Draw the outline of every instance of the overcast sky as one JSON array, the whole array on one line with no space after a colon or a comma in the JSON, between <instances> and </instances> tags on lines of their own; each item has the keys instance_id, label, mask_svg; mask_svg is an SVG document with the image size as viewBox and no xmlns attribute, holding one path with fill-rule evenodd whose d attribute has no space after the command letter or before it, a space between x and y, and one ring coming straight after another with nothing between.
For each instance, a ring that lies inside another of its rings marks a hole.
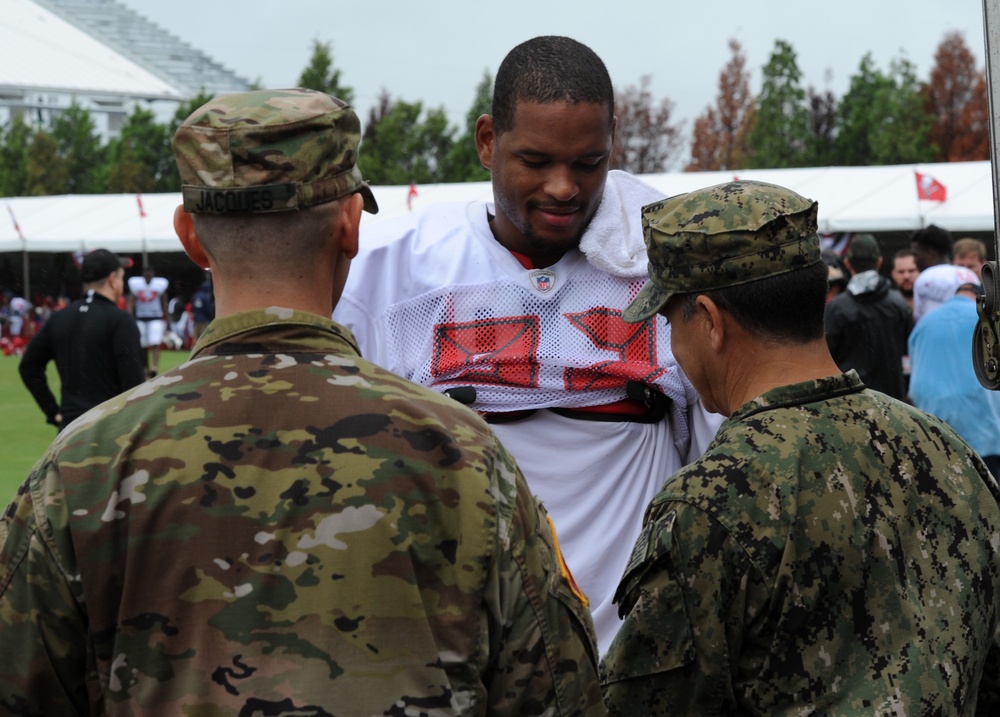
<instances>
[{"instance_id":1,"label":"overcast sky","mask_svg":"<svg viewBox=\"0 0 1000 717\"><path fill-rule=\"evenodd\" d=\"M592 47L604 59L616 87L635 85L648 74L654 99L669 98L675 103L675 120L686 120L684 134L689 136L694 118L716 99L719 73L730 57L727 41L734 37L744 48L754 94L760 89L761 71L779 38L788 41L796 52L805 85L843 95L863 56L870 51L878 69L886 72L893 58L905 57L916 65L919 78L927 79L937 47L948 31L959 31L982 67L984 55L982 0L704 0L698 3L673 0L554 1L538 0L423 0L371 0L349 3L333 0L119 0L246 78L272 88L292 86L310 59L312 40L330 43L344 83L355 90L355 103L363 120L383 87L394 97L445 109L454 124L459 123L471 105L475 89L485 70L493 74L508 50L525 39L544 34L568 35Z\"/></svg>"}]
</instances>

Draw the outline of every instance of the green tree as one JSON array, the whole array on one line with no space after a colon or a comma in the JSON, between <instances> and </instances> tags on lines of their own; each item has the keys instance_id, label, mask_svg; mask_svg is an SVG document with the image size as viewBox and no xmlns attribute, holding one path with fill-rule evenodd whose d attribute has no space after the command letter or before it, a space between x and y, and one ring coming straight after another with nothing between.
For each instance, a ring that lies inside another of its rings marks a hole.
<instances>
[{"instance_id":1,"label":"green tree","mask_svg":"<svg viewBox=\"0 0 1000 717\"><path fill-rule=\"evenodd\" d=\"M24 195L30 197L39 197L54 194L66 194L69 183L69 173L66 160L59 156L59 141L49 133L41 129L36 131L28 148L26 181L24 187Z\"/></svg>"},{"instance_id":2,"label":"green tree","mask_svg":"<svg viewBox=\"0 0 1000 717\"><path fill-rule=\"evenodd\" d=\"M26 182L23 193L26 196L40 196L66 193L69 180L68 162L58 154L59 142L53 135L43 130L36 130L27 153Z\"/></svg>"},{"instance_id":3,"label":"green tree","mask_svg":"<svg viewBox=\"0 0 1000 717\"><path fill-rule=\"evenodd\" d=\"M929 138L935 118L927 112L923 92L923 84L917 79L915 66L908 60L901 58L891 62L889 71L890 91L885 99L886 117L891 120L883 123L873 138L874 158L877 164L891 164L929 162L935 161L935 148Z\"/></svg>"},{"instance_id":4,"label":"green tree","mask_svg":"<svg viewBox=\"0 0 1000 717\"><path fill-rule=\"evenodd\" d=\"M454 144L454 129L449 127L444 109L429 110L422 121L423 105L419 102L392 101L383 91L366 127L358 164L364 176L373 184L392 185L404 185L412 182L420 184L441 182L449 154Z\"/></svg>"},{"instance_id":5,"label":"green tree","mask_svg":"<svg viewBox=\"0 0 1000 717\"><path fill-rule=\"evenodd\" d=\"M749 151L746 166L754 168L779 168L805 166L809 163L809 151L811 143L811 117L806 101L806 92L801 85L802 74L797 64L796 54L790 43L779 39L762 73L762 89L756 100L756 118L754 126L747 139Z\"/></svg>"},{"instance_id":6,"label":"green tree","mask_svg":"<svg viewBox=\"0 0 1000 717\"><path fill-rule=\"evenodd\" d=\"M882 98L888 94L890 81L874 67L870 52L862 58L857 74L851 77L848 91L841 100L838 112L838 135L834 146L838 164L855 166L873 163L872 137L882 119L872 112L873 107L884 104Z\"/></svg>"},{"instance_id":7,"label":"green tree","mask_svg":"<svg viewBox=\"0 0 1000 717\"><path fill-rule=\"evenodd\" d=\"M0 196L22 196L26 194L27 180L28 154L33 132L30 126L26 123L21 115L16 115L0 138Z\"/></svg>"},{"instance_id":8,"label":"green tree","mask_svg":"<svg viewBox=\"0 0 1000 717\"><path fill-rule=\"evenodd\" d=\"M466 115L466 120L463 133L454 143L445 160L441 175L441 181L450 182L462 182L485 181L490 180L490 172L481 165L475 143L475 129L479 116L492 113L492 98L493 78L488 70L484 70L483 76L477 87L473 102Z\"/></svg>"},{"instance_id":9,"label":"green tree","mask_svg":"<svg viewBox=\"0 0 1000 717\"><path fill-rule=\"evenodd\" d=\"M341 84L341 71L334 68L333 56L330 43L324 43L314 40L312 53L309 65L304 69L299 78L298 85L304 88L321 91L334 96L348 103L353 103L353 90Z\"/></svg>"},{"instance_id":10,"label":"green tree","mask_svg":"<svg viewBox=\"0 0 1000 717\"><path fill-rule=\"evenodd\" d=\"M877 165L926 162L933 161L935 149L928 139L935 118L926 112L921 94L922 87L917 80L913 64L904 59L892 60L888 75L875 68L870 53L862 59L857 74L851 78L849 90L841 100L838 111L838 132L835 144L836 163L850 166Z\"/></svg>"},{"instance_id":11,"label":"green tree","mask_svg":"<svg viewBox=\"0 0 1000 717\"><path fill-rule=\"evenodd\" d=\"M74 100L70 107L59 115L53 126L52 134L58 142L58 155L65 161L67 176L65 192L75 194L99 193L103 190L100 181L104 150L89 111L77 104Z\"/></svg>"},{"instance_id":12,"label":"green tree","mask_svg":"<svg viewBox=\"0 0 1000 717\"><path fill-rule=\"evenodd\" d=\"M167 126L155 122L153 113L136 106L124 122L120 136L108 144L106 168L106 192L115 193L169 191L167 187L172 178L170 168L174 160Z\"/></svg>"}]
</instances>

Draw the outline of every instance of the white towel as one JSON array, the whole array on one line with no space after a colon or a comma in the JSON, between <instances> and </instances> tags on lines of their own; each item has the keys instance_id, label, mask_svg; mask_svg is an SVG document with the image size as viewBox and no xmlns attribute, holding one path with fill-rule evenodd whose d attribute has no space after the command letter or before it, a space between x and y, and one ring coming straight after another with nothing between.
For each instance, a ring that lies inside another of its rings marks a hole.
<instances>
[{"instance_id":1,"label":"white towel","mask_svg":"<svg viewBox=\"0 0 1000 717\"><path fill-rule=\"evenodd\" d=\"M618 170L611 170L608 175L602 200L580 244L580 248L592 266L606 273L623 278L647 277L647 256L642 234L641 206L666 198L662 193L629 174Z\"/></svg>"}]
</instances>

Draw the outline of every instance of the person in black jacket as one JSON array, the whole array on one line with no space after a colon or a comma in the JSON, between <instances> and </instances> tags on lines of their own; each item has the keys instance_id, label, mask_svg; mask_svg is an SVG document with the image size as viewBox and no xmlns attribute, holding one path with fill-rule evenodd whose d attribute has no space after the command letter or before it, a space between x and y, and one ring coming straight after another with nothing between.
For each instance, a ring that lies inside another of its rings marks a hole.
<instances>
[{"instance_id":1,"label":"person in black jacket","mask_svg":"<svg viewBox=\"0 0 1000 717\"><path fill-rule=\"evenodd\" d=\"M60 430L92 407L142 382L145 376L138 330L134 318L116 306L124 289L124 269L132 263L102 248L87 254L82 263L81 274L86 295L50 317L28 346L18 366L21 378L50 423ZM61 402L57 402L48 384L45 368L52 359L56 362L61 385Z\"/></svg>"},{"instance_id":2,"label":"person in black jacket","mask_svg":"<svg viewBox=\"0 0 1000 717\"><path fill-rule=\"evenodd\" d=\"M842 371L856 370L867 387L901 400L906 400L906 384L903 368L903 357L907 352L907 339L913 324L907 304L889 279L879 274L882 258L877 240L871 234L860 234L852 237L846 253L845 266L852 275L845 291L827 303L825 314L825 333L831 354Z\"/></svg>"}]
</instances>

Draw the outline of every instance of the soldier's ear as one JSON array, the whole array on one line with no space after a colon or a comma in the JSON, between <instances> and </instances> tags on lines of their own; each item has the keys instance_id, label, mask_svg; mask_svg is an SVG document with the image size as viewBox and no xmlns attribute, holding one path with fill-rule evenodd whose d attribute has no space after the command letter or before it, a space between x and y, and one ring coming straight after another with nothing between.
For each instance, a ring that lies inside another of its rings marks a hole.
<instances>
[{"instance_id":1,"label":"soldier's ear","mask_svg":"<svg viewBox=\"0 0 1000 717\"><path fill-rule=\"evenodd\" d=\"M179 205L175 210L173 221L174 228L187 254L196 265L203 269L209 269L208 257L196 234L191 214L184 210L183 206Z\"/></svg>"},{"instance_id":2,"label":"soldier's ear","mask_svg":"<svg viewBox=\"0 0 1000 717\"><path fill-rule=\"evenodd\" d=\"M338 205L338 214L336 226L337 240L341 252L346 255L348 259L352 259L357 255L359 247L359 229L364 200L360 193L355 193L347 197L341 199Z\"/></svg>"},{"instance_id":3,"label":"soldier's ear","mask_svg":"<svg viewBox=\"0 0 1000 717\"><path fill-rule=\"evenodd\" d=\"M700 321L706 337L713 351L717 353L724 347L728 332L728 316L715 303L712 299L702 293L696 297L696 308L695 317Z\"/></svg>"}]
</instances>

